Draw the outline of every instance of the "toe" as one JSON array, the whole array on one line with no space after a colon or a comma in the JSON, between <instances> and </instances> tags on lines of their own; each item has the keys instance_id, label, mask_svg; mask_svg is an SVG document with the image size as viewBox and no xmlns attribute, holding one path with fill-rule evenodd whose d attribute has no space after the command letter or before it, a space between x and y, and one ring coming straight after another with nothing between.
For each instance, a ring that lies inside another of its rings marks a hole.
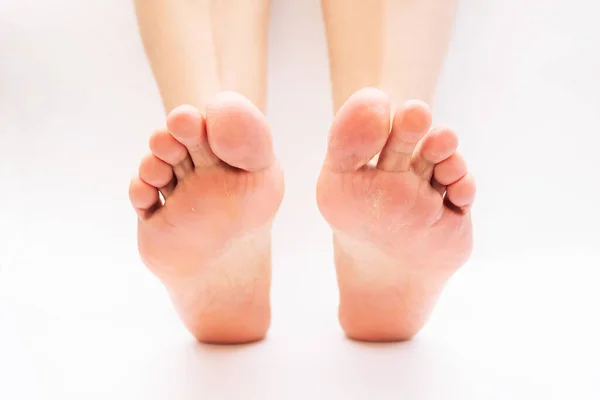
<instances>
[{"instance_id":1,"label":"toe","mask_svg":"<svg viewBox=\"0 0 600 400\"><path fill-rule=\"evenodd\" d=\"M467 174L467 165L463 157L458 153L453 153L450 157L435 165L433 175L434 180L438 183L444 186L448 186L454 183Z\"/></svg>"},{"instance_id":2,"label":"toe","mask_svg":"<svg viewBox=\"0 0 600 400\"><path fill-rule=\"evenodd\" d=\"M418 142L423 138L430 128L432 118L429 107L424 102L414 100L406 103L404 107L396 112L392 124L392 129L379 158L378 164L378 168L387 171L404 172L409 170L410 165L413 153Z\"/></svg>"},{"instance_id":3,"label":"toe","mask_svg":"<svg viewBox=\"0 0 600 400\"><path fill-rule=\"evenodd\" d=\"M460 210L461 212L465 212L469 210L475 200L476 190L475 180L471 174L468 173L457 181L447 187L445 200L448 207L452 209Z\"/></svg>"},{"instance_id":4,"label":"toe","mask_svg":"<svg viewBox=\"0 0 600 400\"><path fill-rule=\"evenodd\" d=\"M458 139L455 132L447 128L438 128L429 132L421 141L418 145L411 163L411 167L414 172L425 180L429 181L432 177L435 165L445 160L455 153L458 146Z\"/></svg>"},{"instance_id":5,"label":"toe","mask_svg":"<svg viewBox=\"0 0 600 400\"><path fill-rule=\"evenodd\" d=\"M209 145L206 130L206 126L204 118L197 108L189 105L182 105L170 112L167 118L167 127L176 140L184 145L187 149L193 162L196 167L205 167L215 165L220 161L212 151Z\"/></svg>"},{"instance_id":6,"label":"toe","mask_svg":"<svg viewBox=\"0 0 600 400\"><path fill-rule=\"evenodd\" d=\"M211 148L215 155L224 162L234 167L253 172L263 170L271 166L274 161L272 137L268 123L262 112L247 99L241 95L234 92L222 92L207 106L206 117L208 140Z\"/></svg>"},{"instance_id":7,"label":"toe","mask_svg":"<svg viewBox=\"0 0 600 400\"><path fill-rule=\"evenodd\" d=\"M381 151L387 140L390 130L390 100L386 94L376 89L370 88L364 88L353 94L337 113L330 130L328 147L325 166L336 172L349 172L357 170L365 165L370 161Z\"/></svg>"},{"instance_id":8,"label":"toe","mask_svg":"<svg viewBox=\"0 0 600 400\"><path fill-rule=\"evenodd\" d=\"M170 195L175 185L172 166L152 154L148 154L142 161L139 168L139 176L142 181L156 188L158 188L165 198Z\"/></svg>"},{"instance_id":9,"label":"toe","mask_svg":"<svg viewBox=\"0 0 600 400\"><path fill-rule=\"evenodd\" d=\"M131 180L129 191L129 195L131 203L140 218L146 218L154 212L160 205L160 200L158 190L154 187L143 181L138 177Z\"/></svg>"},{"instance_id":10,"label":"toe","mask_svg":"<svg viewBox=\"0 0 600 400\"><path fill-rule=\"evenodd\" d=\"M150 137L149 145L152 152L157 157L172 166L177 179L182 180L189 172L193 171L193 164L186 147L176 139L166 130L159 130Z\"/></svg>"}]
</instances>

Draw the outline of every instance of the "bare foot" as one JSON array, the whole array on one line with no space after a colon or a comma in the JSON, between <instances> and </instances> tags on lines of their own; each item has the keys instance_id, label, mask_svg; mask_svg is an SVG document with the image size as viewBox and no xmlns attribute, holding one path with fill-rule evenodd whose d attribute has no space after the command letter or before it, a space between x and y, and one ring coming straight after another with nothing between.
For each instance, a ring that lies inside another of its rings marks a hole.
<instances>
[{"instance_id":1,"label":"bare foot","mask_svg":"<svg viewBox=\"0 0 600 400\"><path fill-rule=\"evenodd\" d=\"M284 188L282 173L273 154L271 133L263 114L241 95L229 92L221 94L207 106L205 119L197 109L190 106L182 106L170 112L167 121L168 130L159 130L149 138L151 152L141 163L138 175L130 185L130 199L139 216L138 244L141 257L150 270L160 278L167 288L177 309L188 328L198 340L205 342L230 343L250 342L263 338L270 324L270 233L272 222L282 200ZM161 201L159 191L165 200Z\"/></svg>"},{"instance_id":2,"label":"bare foot","mask_svg":"<svg viewBox=\"0 0 600 400\"><path fill-rule=\"evenodd\" d=\"M472 247L472 229L469 211L475 197L475 183L457 149L457 137L450 129L441 128L430 131L431 115L427 105L413 100L396 111L390 128L390 102L386 94L375 89L363 89L352 96L337 114L331 128L327 156L318 182L317 195L320 210L334 231L336 267L340 292L339 323L350 338L371 341L409 340L424 325L446 281L469 258ZM368 164L379 152L380 156L376 166Z\"/></svg>"}]
</instances>

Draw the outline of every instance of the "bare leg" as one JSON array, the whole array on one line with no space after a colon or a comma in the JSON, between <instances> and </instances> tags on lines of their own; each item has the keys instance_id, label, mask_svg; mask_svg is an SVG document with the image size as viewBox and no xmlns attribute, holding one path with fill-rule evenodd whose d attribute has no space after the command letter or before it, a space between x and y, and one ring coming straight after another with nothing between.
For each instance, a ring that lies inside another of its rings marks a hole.
<instances>
[{"instance_id":1,"label":"bare leg","mask_svg":"<svg viewBox=\"0 0 600 400\"><path fill-rule=\"evenodd\" d=\"M469 257L472 246L470 208L474 200L475 186L462 157L456 151L458 138L451 130L442 128L429 131L432 116L426 103L431 102L448 43L454 15L455 0L382 0L370 1L322 0L329 46L334 105L336 116L330 132L329 148L317 188L319 208L334 231L335 260L340 292L340 323L348 336L362 340L384 341L408 339L418 332L425 323L446 281ZM376 166L367 163L377 155L381 154ZM360 89L365 86L375 86L379 89Z\"/></svg>"},{"instance_id":2,"label":"bare leg","mask_svg":"<svg viewBox=\"0 0 600 400\"><path fill-rule=\"evenodd\" d=\"M401 105L409 99L418 99L431 105L438 77L445 58L453 24L457 0L322 0L328 43L334 105L336 112L353 93L364 87L376 87L386 92L397 105Z\"/></svg>"},{"instance_id":3,"label":"bare leg","mask_svg":"<svg viewBox=\"0 0 600 400\"><path fill-rule=\"evenodd\" d=\"M236 91L246 97L262 110L265 104L267 36L269 9L269 0L235 0L227 1L205 0L136 0L136 7L141 37L167 113L181 104L190 104L203 111L208 101L217 93L226 90Z\"/></svg>"},{"instance_id":4,"label":"bare leg","mask_svg":"<svg viewBox=\"0 0 600 400\"><path fill-rule=\"evenodd\" d=\"M269 5L269 0L238 0L218 1L212 0L212 14L215 22L213 28L218 58L221 90L230 90L240 93L249 99L260 109L264 112L266 101L267 61Z\"/></svg>"},{"instance_id":5,"label":"bare leg","mask_svg":"<svg viewBox=\"0 0 600 400\"><path fill-rule=\"evenodd\" d=\"M187 0L138 0L136 4L142 38L167 114L167 128L156 131L150 138L151 153L142 160L138 176L131 181L130 199L138 215L138 244L141 257L150 270L164 283L184 323L198 340L207 342L234 343L253 341L263 338L270 324L270 234L272 221L283 197L283 175L273 154L271 133L262 111L265 103L266 34L268 14L268 1L233 0L229 1Z\"/></svg>"}]
</instances>

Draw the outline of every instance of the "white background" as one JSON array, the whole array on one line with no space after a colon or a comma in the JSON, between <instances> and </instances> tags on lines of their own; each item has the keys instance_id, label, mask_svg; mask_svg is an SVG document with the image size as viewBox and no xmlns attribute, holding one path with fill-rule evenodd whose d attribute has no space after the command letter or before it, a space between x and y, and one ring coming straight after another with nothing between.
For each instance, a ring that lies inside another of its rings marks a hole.
<instances>
[{"instance_id":1,"label":"white background","mask_svg":"<svg viewBox=\"0 0 600 400\"><path fill-rule=\"evenodd\" d=\"M161 286L139 263L135 243L135 216L126 199L128 182L146 149L149 132L163 123L160 101L137 34L132 6L129 1L0 0L0 331L0 399L369 399L568 399L600 399L600 227L598 148L600 144L600 28L589 0L554 1L540 0L462 0L455 34L434 109L436 121L453 125L461 135L461 146L480 185L475 215L476 247L472 261L451 280L429 324L415 340L405 344L369 345L346 341L336 322L337 296L329 232L316 209L314 190L331 116L325 40L318 1L273 0L268 113L276 137L276 149L286 170L287 192L274 232L273 326L266 341L252 346L226 347L196 345L178 321Z\"/></svg>"}]
</instances>

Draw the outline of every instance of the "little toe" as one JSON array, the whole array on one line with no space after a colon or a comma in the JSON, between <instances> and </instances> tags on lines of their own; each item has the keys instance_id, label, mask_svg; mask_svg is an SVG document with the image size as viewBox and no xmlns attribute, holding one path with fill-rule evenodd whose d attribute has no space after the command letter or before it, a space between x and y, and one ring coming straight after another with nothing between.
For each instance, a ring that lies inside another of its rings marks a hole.
<instances>
[{"instance_id":1,"label":"little toe","mask_svg":"<svg viewBox=\"0 0 600 400\"><path fill-rule=\"evenodd\" d=\"M430 110L426 103L417 100L413 100L406 103L395 115L392 124L392 130L379 158L378 164L378 168L387 171L404 172L409 170L414 150L419 141L423 138L430 128L432 118Z\"/></svg>"},{"instance_id":2,"label":"little toe","mask_svg":"<svg viewBox=\"0 0 600 400\"><path fill-rule=\"evenodd\" d=\"M364 88L353 94L341 108L335 117L330 130L327 154L325 164L328 169L337 172L350 172L355 171L367 164L381 151L385 144L390 131L390 101L388 96L381 91L373 88Z\"/></svg>"},{"instance_id":3,"label":"little toe","mask_svg":"<svg viewBox=\"0 0 600 400\"><path fill-rule=\"evenodd\" d=\"M456 211L467 212L471 207L474 202L476 193L476 186L474 178L469 172L457 181L447 187L445 202L448 207Z\"/></svg>"},{"instance_id":4,"label":"little toe","mask_svg":"<svg viewBox=\"0 0 600 400\"><path fill-rule=\"evenodd\" d=\"M219 160L217 156L213 153L208 142L205 119L197 108L190 105L183 105L176 108L170 112L167 118L167 127L177 141L183 144L187 149L193 162L196 167L206 167L218 164Z\"/></svg>"},{"instance_id":5,"label":"little toe","mask_svg":"<svg viewBox=\"0 0 600 400\"><path fill-rule=\"evenodd\" d=\"M171 194L175 186L173 167L157 157L153 154L148 154L142 161L139 168L139 176L142 181L154 187L159 189L163 196L166 198Z\"/></svg>"},{"instance_id":6,"label":"little toe","mask_svg":"<svg viewBox=\"0 0 600 400\"><path fill-rule=\"evenodd\" d=\"M131 203L140 218L145 219L161 206L159 195L157 188L150 185L142 180L138 177L132 179L129 189L129 195Z\"/></svg>"},{"instance_id":7,"label":"little toe","mask_svg":"<svg viewBox=\"0 0 600 400\"><path fill-rule=\"evenodd\" d=\"M222 92L207 106L206 119L208 140L211 148L215 155L224 162L234 167L251 172L261 171L273 165L275 159L273 151L272 135L266 118L254 104L240 94L233 92Z\"/></svg>"},{"instance_id":8,"label":"little toe","mask_svg":"<svg viewBox=\"0 0 600 400\"><path fill-rule=\"evenodd\" d=\"M411 163L411 167L414 172L425 180L430 181L432 177L435 165L445 160L455 153L458 146L458 138L455 132L447 128L436 128L428 133L421 141L418 145Z\"/></svg>"},{"instance_id":9,"label":"little toe","mask_svg":"<svg viewBox=\"0 0 600 400\"><path fill-rule=\"evenodd\" d=\"M150 148L153 154L160 159L173 167L173 170L178 180L182 180L185 175L193 171L194 166L186 147L165 130L159 130L152 135L149 142Z\"/></svg>"}]
</instances>

